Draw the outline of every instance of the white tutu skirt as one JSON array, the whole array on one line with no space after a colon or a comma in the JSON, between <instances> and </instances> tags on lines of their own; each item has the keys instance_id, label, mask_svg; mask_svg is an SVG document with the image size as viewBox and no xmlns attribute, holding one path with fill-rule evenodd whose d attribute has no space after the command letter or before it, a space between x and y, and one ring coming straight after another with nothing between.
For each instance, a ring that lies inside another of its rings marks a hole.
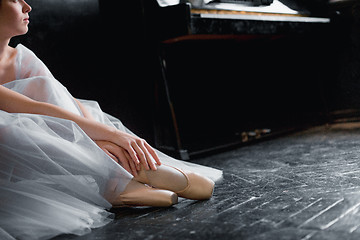
<instances>
[{"instance_id":1,"label":"white tutu skirt","mask_svg":"<svg viewBox=\"0 0 360 240\"><path fill-rule=\"evenodd\" d=\"M32 114L11 114L0 110L0 239L47 239L60 234L73 234L82 235L94 228L103 226L112 220L112 214L106 210L112 207L109 202L123 191L133 176L124 169L101 150L74 122L57 118ZM55 79L51 77L33 77L14 81L3 85L8 88L25 95L33 99L54 104L80 115L82 114L79 108L68 91ZM216 181L221 178L222 172L215 169L177 160L158 152L162 163L187 170L197 172ZM94 117L98 121L130 133L119 120L103 112L95 101L80 100Z\"/></svg>"}]
</instances>

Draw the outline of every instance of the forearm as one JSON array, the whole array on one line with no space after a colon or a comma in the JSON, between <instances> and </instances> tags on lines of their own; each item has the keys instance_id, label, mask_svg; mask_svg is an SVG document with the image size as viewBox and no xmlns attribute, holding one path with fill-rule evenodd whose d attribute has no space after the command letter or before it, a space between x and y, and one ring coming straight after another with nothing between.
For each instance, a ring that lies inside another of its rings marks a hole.
<instances>
[{"instance_id":1,"label":"forearm","mask_svg":"<svg viewBox=\"0 0 360 240\"><path fill-rule=\"evenodd\" d=\"M36 101L16 92L6 88L0 85L0 110L2 110L11 113L24 113L37 114L65 119L73 121L78 124L78 125L88 136L94 140L105 140L113 142L116 141L118 134L116 129L111 127L73 113L57 106L48 103Z\"/></svg>"},{"instance_id":2,"label":"forearm","mask_svg":"<svg viewBox=\"0 0 360 240\"><path fill-rule=\"evenodd\" d=\"M31 111L36 114L40 114L70 120L75 122L92 140L97 141L99 140L108 141L117 145L123 148L128 152L129 156L134 162L136 165L143 164L147 170L151 169L156 170L155 161L159 165L162 165L156 153L148 143L144 140L137 137L121 131L117 129L87 118L74 114L59 107L51 104L40 102L35 102L37 106ZM153 158L155 162L152 159Z\"/></svg>"},{"instance_id":3,"label":"forearm","mask_svg":"<svg viewBox=\"0 0 360 240\"><path fill-rule=\"evenodd\" d=\"M84 117L91 120L95 120L91 114L86 108L78 99L74 98L75 101L78 105Z\"/></svg>"},{"instance_id":4,"label":"forearm","mask_svg":"<svg viewBox=\"0 0 360 240\"><path fill-rule=\"evenodd\" d=\"M151 155L160 166L161 163L156 153L146 141L137 137L101 123L73 113L57 106L48 103L35 101L25 96L0 85L0 110L1 110L11 113L26 113L43 115L70 120L76 123L92 140L97 141L99 140L108 141L117 145L125 149L131 157L131 158L136 164L143 163L147 170L150 166L154 170L156 169L155 165L151 157Z\"/></svg>"},{"instance_id":5,"label":"forearm","mask_svg":"<svg viewBox=\"0 0 360 240\"><path fill-rule=\"evenodd\" d=\"M106 125L84 117L78 115L59 107L54 105L42 102L33 102L27 110L28 113L38 114L43 115L60 118L70 120L76 123L91 139L96 140L100 140L113 141L114 136L116 131L116 129Z\"/></svg>"}]
</instances>

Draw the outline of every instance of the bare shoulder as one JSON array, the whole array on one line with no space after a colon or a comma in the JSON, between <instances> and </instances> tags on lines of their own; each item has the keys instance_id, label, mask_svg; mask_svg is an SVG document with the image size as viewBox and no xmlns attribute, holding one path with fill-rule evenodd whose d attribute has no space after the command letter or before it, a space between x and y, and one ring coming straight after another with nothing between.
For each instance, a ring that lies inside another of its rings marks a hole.
<instances>
[{"instance_id":1,"label":"bare shoulder","mask_svg":"<svg viewBox=\"0 0 360 240\"><path fill-rule=\"evenodd\" d=\"M0 83L1 85L12 81L16 79L15 68L15 61L17 53L17 50L13 48L8 46L6 49L6 51L3 56L0 62Z\"/></svg>"}]
</instances>

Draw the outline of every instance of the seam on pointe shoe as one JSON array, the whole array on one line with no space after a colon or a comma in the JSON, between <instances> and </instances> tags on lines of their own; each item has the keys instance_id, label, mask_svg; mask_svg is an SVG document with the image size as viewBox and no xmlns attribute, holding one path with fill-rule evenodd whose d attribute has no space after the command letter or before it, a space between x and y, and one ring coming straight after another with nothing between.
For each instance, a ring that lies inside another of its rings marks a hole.
<instances>
[{"instance_id":1,"label":"seam on pointe shoe","mask_svg":"<svg viewBox=\"0 0 360 240\"><path fill-rule=\"evenodd\" d=\"M188 175L182 170L178 168L164 164L162 165L167 166L175 169L182 173L185 177L187 181L187 185L183 190L175 192L173 193L180 194L186 191L190 188L190 181Z\"/></svg>"}]
</instances>

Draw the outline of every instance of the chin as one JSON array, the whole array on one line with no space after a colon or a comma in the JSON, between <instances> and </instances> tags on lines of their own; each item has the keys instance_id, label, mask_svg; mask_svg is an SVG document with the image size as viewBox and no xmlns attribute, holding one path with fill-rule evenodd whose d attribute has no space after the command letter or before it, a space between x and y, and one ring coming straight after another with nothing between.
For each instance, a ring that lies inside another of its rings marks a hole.
<instances>
[{"instance_id":1,"label":"chin","mask_svg":"<svg viewBox=\"0 0 360 240\"><path fill-rule=\"evenodd\" d=\"M18 31L14 36L19 36L27 34L28 30L28 28L24 29L22 31Z\"/></svg>"},{"instance_id":2,"label":"chin","mask_svg":"<svg viewBox=\"0 0 360 240\"><path fill-rule=\"evenodd\" d=\"M22 35L26 34L29 30L28 26L25 26L27 27L23 29L23 33L20 35Z\"/></svg>"}]
</instances>

